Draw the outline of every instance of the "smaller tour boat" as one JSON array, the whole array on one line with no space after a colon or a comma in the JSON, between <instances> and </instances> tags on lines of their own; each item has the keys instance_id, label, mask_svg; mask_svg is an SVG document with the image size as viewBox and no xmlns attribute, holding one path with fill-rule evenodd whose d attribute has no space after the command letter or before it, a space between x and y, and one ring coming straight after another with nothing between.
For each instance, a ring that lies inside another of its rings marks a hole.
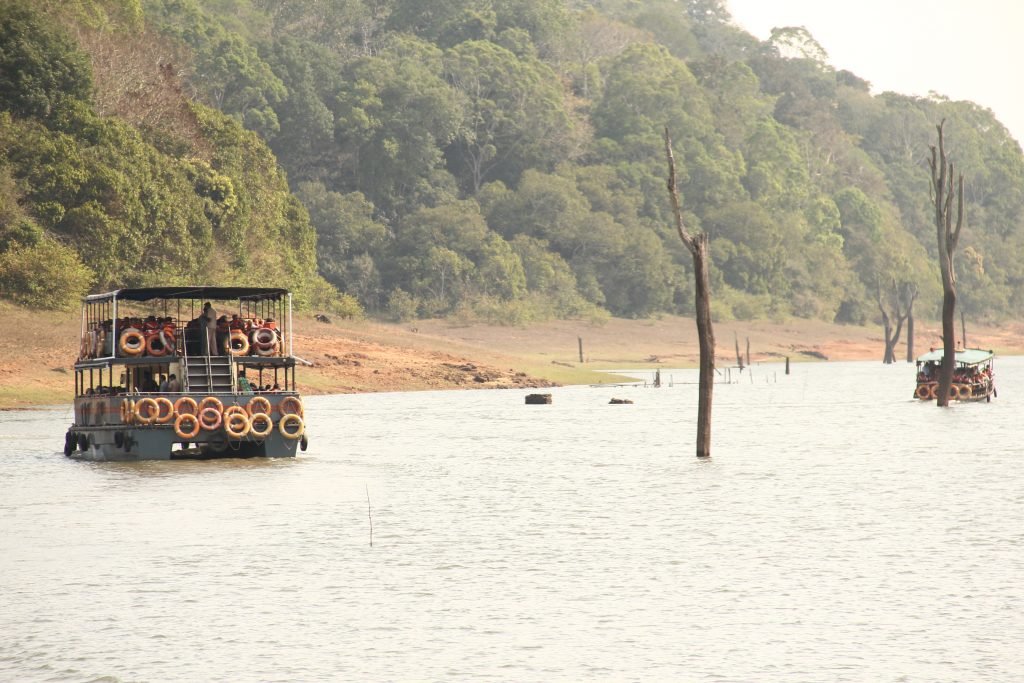
<instances>
[{"instance_id":1,"label":"smaller tour boat","mask_svg":"<svg viewBox=\"0 0 1024 683\"><path fill-rule=\"evenodd\" d=\"M950 399L961 401L989 401L997 395L994 383L994 352L990 350L967 348L957 350L955 354L955 365L952 383L950 390ZM933 400L937 397L939 373L944 355L943 349L934 349L916 359L917 371L916 386L914 397L921 400Z\"/></svg>"},{"instance_id":2,"label":"smaller tour boat","mask_svg":"<svg viewBox=\"0 0 1024 683\"><path fill-rule=\"evenodd\" d=\"M64 454L72 458L94 460L154 460L235 457L289 457L306 448L303 404L295 382L296 357L292 354L291 295L286 289L261 287L167 286L119 290L87 296L83 302L80 348L75 367L74 422L66 433Z\"/></svg>"}]
</instances>

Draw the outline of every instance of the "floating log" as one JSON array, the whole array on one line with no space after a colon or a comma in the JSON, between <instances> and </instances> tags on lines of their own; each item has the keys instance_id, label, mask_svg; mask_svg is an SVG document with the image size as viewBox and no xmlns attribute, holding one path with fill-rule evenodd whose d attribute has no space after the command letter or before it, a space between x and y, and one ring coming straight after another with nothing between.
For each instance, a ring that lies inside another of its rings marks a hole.
<instances>
[{"instance_id":1,"label":"floating log","mask_svg":"<svg viewBox=\"0 0 1024 683\"><path fill-rule=\"evenodd\" d=\"M609 402L609 404L631 404L635 403L632 400L628 399L612 398Z\"/></svg>"},{"instance_id":2,"label":"floating log","mask_svg":"<svg viewBox=\"0 0 1024 683\"><path fill-rule=\"evenodd\" d=\"M552 394L530 394L525 397L525 404L531 405L544 404L553 404Z\"/></svg>"}]
</instances>

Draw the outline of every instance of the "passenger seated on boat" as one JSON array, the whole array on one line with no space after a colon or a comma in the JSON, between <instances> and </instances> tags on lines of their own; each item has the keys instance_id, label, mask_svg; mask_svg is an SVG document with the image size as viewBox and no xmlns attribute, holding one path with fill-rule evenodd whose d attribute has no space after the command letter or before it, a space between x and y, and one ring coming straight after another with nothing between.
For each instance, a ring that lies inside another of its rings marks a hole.
<instances>
[{"instance_id":1,"label":"passenger seated on boat","mask_svg":"<svg viewBox=\"0 0 1024 683\"><path fill-rule=\"evenodd\" d=\"M238 372L238 379L237 381L239 393L247 394L251 394L255 393L253 388L246 376L244 369Z\"/></svg>"}]
</instances>

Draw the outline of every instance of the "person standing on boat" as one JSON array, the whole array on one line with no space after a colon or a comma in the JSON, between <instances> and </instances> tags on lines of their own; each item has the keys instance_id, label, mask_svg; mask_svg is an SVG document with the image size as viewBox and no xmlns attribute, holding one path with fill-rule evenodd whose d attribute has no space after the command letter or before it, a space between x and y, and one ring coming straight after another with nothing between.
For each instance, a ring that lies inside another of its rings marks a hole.
<instances>
[{"instance_id":1,"label":"person standing on boat","mask_svg":"<svg viewBox=\"0 0 1024 683\"><path fill-rule=\"evenodd\" d=\"M216 336L217 332L217 314L210 302L206 302L203 307L203 311L200 320L205 329L205 334L203 337L203 355L210 356L215 355L219 355Z\"/></svg>"},{"instance_id":2,"label":"person standing on boat","mask_svg":"<svg viewBox=\"0 0 1024 683\"><path fill-rule=\"evenodd\" d=\"M181 382L178 381L178 376L173 373L171 373L167 380L167 388L160 390L170 393L176 393L181 391Z\"/></svg>"}]
</instances>

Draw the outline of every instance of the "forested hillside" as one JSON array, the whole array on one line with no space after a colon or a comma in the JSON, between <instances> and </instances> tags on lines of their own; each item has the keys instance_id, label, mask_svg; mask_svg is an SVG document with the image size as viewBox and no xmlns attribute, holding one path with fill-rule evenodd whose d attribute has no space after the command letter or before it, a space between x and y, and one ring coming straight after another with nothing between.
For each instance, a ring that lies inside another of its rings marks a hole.
<instances>
[{"instance_id":1,"label":"forested hillside","mask_svg":"<svg viewBox=\"0 0 1024 683\"><path fill-rule=\"evenodd\" d=\"M177 74L170 59L177 47L148 29L137 0L83 1L78 2L4 0L0 2L0 291L3 297L28 305L57 308L75 305L86 289L180 283L281 283L294 289L303 303L331 296L331 288L316 273L316 235L266 143L231 117L185 94L188 86Z\"/></svg>"},{"instance_id":2,"label":"forested hillside","mask_svg":"<svg viewBox=\"0 0 1024 683\"><path fill-rule=\"evenodd\" d=\"M799 27L781 28L762 43L732 24L723 0L606 0L77 0L73 3L0 0L0 282L5 297L36 291L31 264L44 263L43 287L59 278L62 291L165 280L284 281L322 302L334 296L321 277L372 313L398 318L453 315L511 322L550 317L690 313L693 299L688 255L673 231L661 130L673 132L686 222L711 236L715 314L720 318L802 317L862 323L878 314L877 294L895 282L918 286L918 314L934 315L940 298L926 159L942 119L951 156L966 178L967 220L957 261L961 305L971 318L996 318L1024 313L1024 155L990 111L966 102L878 93L854 73L834 69L813 37Z\"/></svg>"}]
</instances>

